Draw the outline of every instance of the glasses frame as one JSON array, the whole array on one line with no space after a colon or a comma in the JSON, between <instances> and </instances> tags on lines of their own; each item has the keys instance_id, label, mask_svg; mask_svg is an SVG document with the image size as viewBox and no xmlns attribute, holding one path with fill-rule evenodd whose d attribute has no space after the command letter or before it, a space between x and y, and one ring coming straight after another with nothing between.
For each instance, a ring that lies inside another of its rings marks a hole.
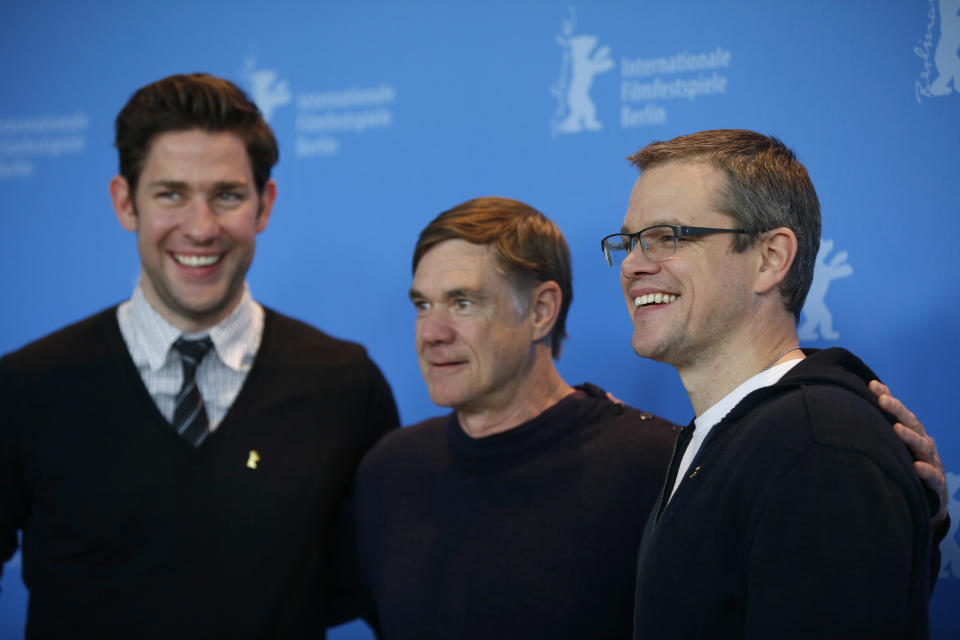
<instances>
[{"instance_id":1,"label":"glasses frame","mask_svg":"<svg viewBox=\"0 0 960 640\"><path fill-rule=\"evenodd\" d=\"M749 233L744 229L711 228L666 224L657 224L632 233L622 232L606 235L601 241L601 249L609 266L614 266L609 249L606 246L608 239L616 237L622 238L626 237L630 238L630 247L623 259L625 260L635 249L638 244L647 259L658 262L673 257L676 253L678 240L682 237L698 237L718 233ZM673 230L673 249L670 255L660 258L652 258L647 255L648 246L644 246L641 235L654 228L669 228Z\"/></svg>"}]
</instances>

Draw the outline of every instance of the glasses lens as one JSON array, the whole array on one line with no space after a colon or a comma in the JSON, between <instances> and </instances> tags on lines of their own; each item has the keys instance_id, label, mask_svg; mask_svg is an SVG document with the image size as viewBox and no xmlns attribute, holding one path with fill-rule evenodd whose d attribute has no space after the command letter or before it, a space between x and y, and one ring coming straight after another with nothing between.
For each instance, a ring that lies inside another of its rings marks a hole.
<instances>
[{"instance_id":1,"label":"glasses lens","mask_svg":"<svg viewBox=\"0 0 960 640\"><path fill-rule=\"evenodd\" d=\"M604 238L603 243L603 249L608 261L611 266L619 266L629 253L630 244L631 240L629 236L616 234Z\"/></svg>"},{"instance_id":2,"label":"glasses lens","mask_svg":"<svg viewBox=\"0 0 960 640\"><path fill-rule=\"evenodd\" d=\"M676 236L674 228L669 226L656 226L644 230L641 236L641 241L645 256L651 260L662 260L670 257L675 254L676 246Z\"/></svg>"}]
</instances>

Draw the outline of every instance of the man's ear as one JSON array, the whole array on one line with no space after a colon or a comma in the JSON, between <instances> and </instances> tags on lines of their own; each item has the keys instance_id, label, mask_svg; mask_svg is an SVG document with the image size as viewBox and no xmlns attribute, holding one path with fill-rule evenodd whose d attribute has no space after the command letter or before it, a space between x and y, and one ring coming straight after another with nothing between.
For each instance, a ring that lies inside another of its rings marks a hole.
<instances>
[{"instance_id":1,"label":"man's ear","mask_svg":"<svg viewBox=\"0 0 960 640\"><path fill-rule=\"evenodd\" d=\"M755 283L754 292L758 294L766 293L779 286L786 277L796 257L798 246L796 235L792 230L786 227L778 227L762 234L757 242L758 258L758 267Z\"/></svg>"},{"instance_id":2,"label":"man's ear","mask_svg":"<svg viewBox=\"0 0 960 640\"><path fill-rule=\"evenodd\" d=\"M539 283L532 293L530 315L533 328L533 341L538 341L550 335L558 317L562 304L562 292L559 285L553 281Z\"/></svg>"},{"instance_id":3,"label":"man's ear","mask_svg":"<svg viewBox=\"0 0 960 640\"><path fill-rule=\"evenodd\" d=\"M274 179L269 179L264 186L263 190L259 197L260 201L260 205L257 218L256 229L258 233L265 229L269 220L276 197L276 185Z\"/></svg>"},{"instance_id":4,"label":"man's ear","mask_svg":"<svg viewBox=\"0 0 960 640\"><path fill-rule=\"evenodd\" d=\"M117 175L112 178L109 184L109 189L115 214L122 227L129 231L137 231L138 227L138 220L134 204L134 197L130 190L127 180L121 175Z\"/></svg>"}]
</instances>

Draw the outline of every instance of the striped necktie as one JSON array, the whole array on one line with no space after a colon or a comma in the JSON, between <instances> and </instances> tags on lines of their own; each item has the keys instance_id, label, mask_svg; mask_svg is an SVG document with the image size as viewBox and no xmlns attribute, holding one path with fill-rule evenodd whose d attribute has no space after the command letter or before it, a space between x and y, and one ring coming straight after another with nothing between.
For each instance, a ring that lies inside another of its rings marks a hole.
<instances>
[{"instance_id":1,"label":"striped necktie","mask_svg":"<svg viewBox=\"0 0 960 640\"><path fill-rule=\"evenodd\" d=\"M189 340L179 337L172 347L180 354L183 370L183 384L176 398L172 426L183 438L195 446L199 446L209 434L208 419L196 381L196 370L205 355L213 346L210 338L206 337L196 340Z\"/></svg>"}]
</instances>

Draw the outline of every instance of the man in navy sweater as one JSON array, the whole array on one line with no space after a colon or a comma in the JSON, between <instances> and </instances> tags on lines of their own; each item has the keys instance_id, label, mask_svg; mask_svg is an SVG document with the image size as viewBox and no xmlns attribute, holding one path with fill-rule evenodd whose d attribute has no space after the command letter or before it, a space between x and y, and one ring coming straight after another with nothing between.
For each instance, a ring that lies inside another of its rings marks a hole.
<instances>
[{"instance_id":1,"label":"man in navy sweater","mask_svg":"<svg viewBox=\"0 0 960 640\"><path fill-rule=\"evenodd\" d=\"M132 298L3 357L0 366L0 560L8 560L17 547L17 530L23 530L23 577L30 594L26 636L33 638L316 638L327 624L358 615L349 553L338 547L348 536L344 504L358 462L375 441L399 422L389 386L361 346L337 340L254 302L244 282L258 234L266 228L277 190L269 174L279 155L275 138L255 105L232 83L203 73L169 77L137 90L115 120L121 172L109 184L120 225L136 234L142 272Z\"/></svg>"},{"instance_id":2,"label":"man in navy sweater","mask_svg":"<svg viewBox=\"0 0 960 640\"><path fill-rule=\"evenodd\" d=\"M926 638L928 599L938 566L930 519L939 508L927 498L909 453L895 435L867 385L876 376L853 355L841 349L806 351L798 347L796 322L811 282L820 238L820 203L805 169L779 140L749 131L716 129L649 145L630 158L642 172L633 189L621 231L602 239L608 263L619 267L624 294L633 322L632 348L640 355L675 366L688 392L697 418L680 434L664 489L645 531L639 559L635 638Z\"/></svg>"},{"instance_id":3,"label":"man in navy sweater","mask_svg":"<svg viewBox=\"0 0 960 640\"><path fill-rule=\"evenodd\" d=\"M440 215L421 232L414 254L410 298L417 310L416 344L421 370L432 400L454 412L392 433L371 450L358 473L356 494L358 542L362 570L375 600L380 632L386 639L629 637L634 576L632 565L646 516L656 498L674 435L672 424L645 412L623 406L589 383L574 388L563 380L556 367L572 293L569 251L559 228L531 207L507 198L481 198L463 203Z\"/></svg>"},{"instance_id":4,"label":"man in navy sweater","mask_svg":"<svg viewBox=\"0 0 960 640\"><path fill-rule=\"evenodd\" d=\"M658 496L674 439L674 427L650 414L615 403L594 385L569 386L555 369L573 289L567 244L556 226L536 210L512 199L487 197L465 202L437 216L421 233L414 252L410 298L417 310L416 345L423 376L433 401L454 411L387 435L362 462L357 481L357 528L362 571L376 604L378 631L387 639L630 638L633 632L634 565L645 521ZM909 425L923 429L904 409L888 397Z\"/></svg>"}]
</instances>

